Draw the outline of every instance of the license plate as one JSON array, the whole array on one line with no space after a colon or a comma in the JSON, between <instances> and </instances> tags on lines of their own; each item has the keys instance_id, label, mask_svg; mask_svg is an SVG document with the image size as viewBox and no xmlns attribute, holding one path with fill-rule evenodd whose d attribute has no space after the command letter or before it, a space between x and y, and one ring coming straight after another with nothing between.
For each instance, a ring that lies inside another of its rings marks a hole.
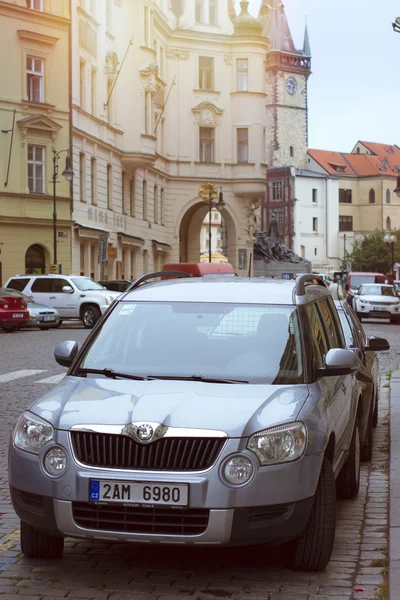
<instances>
[{"instance_id":1,"label":"license plate","mask_svg":"<svg viewBox=\"0 0 400 600\"><path fill-rule=\"evenodd\" d=\"M104 502L112 504L129 504L152 505L188 506L188 486L174 484L138 482L90 480L89 489L89 501L94 502Z\"/></svg>"},{"instance_id":2,"label":"license plate","mask_svg":"<svg viewBox=\"0 0 400 600\"><path fill-rule=\"evenodd\" d=\"M12 316L12 318L22 318L24 317L23 313L13 313Z\"/></svg>"},{"instance_id":3,"label":"license plate","mask_svg":"<svg viewBox=\"0 0 400 600\"><path fill-rule=\"evenodd\" d=\"M44 319L44 321L54 321L55 319L55 317L53 316L45 316Z\"/></svg>"},{"instance_id":4,"label":"license plate","mask_svg":"<svg viewBox=\"0 0 400 600\"><path fill-rule=\"evenodd\" d=\"M382 307L383 308L379 307L373 307L373 309L374 311L387 312L387 309Z\"/></svg>"}]
</instances>

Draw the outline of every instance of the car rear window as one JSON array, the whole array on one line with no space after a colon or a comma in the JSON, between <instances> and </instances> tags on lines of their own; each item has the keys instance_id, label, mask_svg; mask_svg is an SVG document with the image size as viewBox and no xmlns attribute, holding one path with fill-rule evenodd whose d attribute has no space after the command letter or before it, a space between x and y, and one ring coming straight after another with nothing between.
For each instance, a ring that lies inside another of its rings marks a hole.
<instances>
[{"instance_id":1,"label":"car rear window","mask_svg":"<svg viewBox=\"0 0 400 600\"><path fill-rule=\"evenodd\" d=\"M145 376L189 377L194 376L243 380L252 383L266 383L281 384L300 383L304 382L300 336L297 309L292 306L254 305L240 305L220 303L147 302L129 303L118 304L97 335L80 366L86 368L99 369L110 368L120 372Z\"/></svg>"},{"instance_id":2,"label":"car rear window","mask_svg":"<svg viewBox=\"0 0 400 600\"><path fill-rule=\"evenodd\" d=\"M7 288L13 289L19 291L23 291L29 282L29 278L14 278L16 279L11 279L9 283L7 284Z\"/></svg>"}]
</instances>

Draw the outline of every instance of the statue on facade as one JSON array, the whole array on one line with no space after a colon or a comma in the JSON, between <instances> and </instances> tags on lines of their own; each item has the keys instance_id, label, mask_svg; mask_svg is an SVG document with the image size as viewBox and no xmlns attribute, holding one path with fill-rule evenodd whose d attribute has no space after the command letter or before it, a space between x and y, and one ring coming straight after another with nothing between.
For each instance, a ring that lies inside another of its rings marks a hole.
<instances>
[{"instance_id":1,"label":"statue on facade","mask_svg":"<svg viewBox=\"0 0 400 600\"><path fill-rule=\"evenodd\" d=\"M277 228L270 226L269 231L259 231L255 233L255 238L254 249L255 257L263 260L268 263L273 262L283 262L297 264L308 263L305 260L297 255L275 237L271 237L268 232L271 232L273 236L277 234Z\"/></svg>"},{"instance_id":2,"label":"statue on facade","mask_svg":"<svg viewBox=\"0 0 400 600\"><path fill-rule=\"evenodd\" d=\"M248 205L247 210L247 216L248 226L246 231L247 231L250 240L253 240L256 232L257 230L257 219L255 213L257 206L252 202L251 201Z\"/></svg>"}]
</instances>

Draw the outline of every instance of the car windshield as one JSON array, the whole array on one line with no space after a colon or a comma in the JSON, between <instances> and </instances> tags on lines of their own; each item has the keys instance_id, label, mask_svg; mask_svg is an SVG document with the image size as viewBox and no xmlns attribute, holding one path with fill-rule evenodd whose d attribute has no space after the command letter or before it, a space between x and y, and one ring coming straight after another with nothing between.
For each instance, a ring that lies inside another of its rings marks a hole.
<instances>
[{"instance_id":1,"label":"car windshield","mask_svg":"<svg viewBox=\"0 0 400 600\"><path fill-rule=\"evenodd\" d=\"M378 283L380 278L372 275L368 276L363 275L365 276L352 276L351 279L351 288L354 289L358 289L361 285L366 284L371 284Z\"/></svg>"},{"instance_id":2,"label":"car windshield","mask_svg":"<svg viewBox=\"0 0 400 600\"><path fill-rule=\"evenodd\" d=\"M397 297L393 286L368 285L362 285L360 289L360 295L367 295L382 296Z\"/></svg>"},{"instance_id":3,"label":"car windshield","mask_svg":"<svg viewBox=\"0 0 400 600\"><path fill-rule=\"evenodd\" d=\"M241 380L251 383L263 383L286 384L303 382L301 347L297 310L293 307L264 305L239 305L227 303L143 302L139 303L120 303L111 313L78 366L85 369L111 369L120 373L132 374L147 377L156 376L173 378L186 377L197 377Z\"/></svg>"},{"instance_id":4,"label":"car windshield","mask_svg":"<svg viewBox=\"0 0 400 600\"><path fill-rule=\"evenodd\" d=\"M98 290L104 290L104 287L92 279L88 277L81 277L77 278L72 278L72 281L77 288L81 291Z\"/></svg>"}]
</instances>

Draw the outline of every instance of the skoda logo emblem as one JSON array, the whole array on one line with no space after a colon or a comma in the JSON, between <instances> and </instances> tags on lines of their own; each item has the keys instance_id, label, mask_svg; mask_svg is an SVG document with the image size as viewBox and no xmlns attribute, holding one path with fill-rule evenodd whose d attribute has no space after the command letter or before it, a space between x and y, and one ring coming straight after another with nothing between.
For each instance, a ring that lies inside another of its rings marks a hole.
<instances>
[{"instance_id":1,"label":"skoda logo emblem","mask_svg":"<svg viewBox=\"0 0 400 600\"><path fill-rule=\"evenodd\" d=\"M154 431L152 426L148 424L142 424L137 427L137 437L142 441L148 441L152 438Z\"/></svg>"}]
</instances>

